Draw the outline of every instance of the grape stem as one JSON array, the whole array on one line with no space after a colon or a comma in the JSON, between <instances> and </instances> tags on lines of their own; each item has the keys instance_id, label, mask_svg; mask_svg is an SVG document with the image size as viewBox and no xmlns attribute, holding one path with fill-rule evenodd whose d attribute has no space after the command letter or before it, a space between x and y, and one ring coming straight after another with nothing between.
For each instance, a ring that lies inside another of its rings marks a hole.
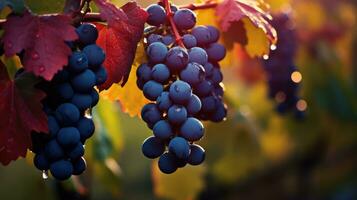
<instances>
[{"instance_id":1,"label":"grape stem","mask_svg":"<svg viewBox=\"0 0 357 200\"><path fill-rule=\"evenodd\" d=\"M169 1L170 0L162 0L162 2L164 6L166 13L167 13L167 17L169 21L171 27L175 37L175 39L178 45L184 48L185 48L184 44L182 40L182 38L175 23L174 24L173 15L174 15L172 11L171 12L171 7Z\"/></svg>"}]
</instances>

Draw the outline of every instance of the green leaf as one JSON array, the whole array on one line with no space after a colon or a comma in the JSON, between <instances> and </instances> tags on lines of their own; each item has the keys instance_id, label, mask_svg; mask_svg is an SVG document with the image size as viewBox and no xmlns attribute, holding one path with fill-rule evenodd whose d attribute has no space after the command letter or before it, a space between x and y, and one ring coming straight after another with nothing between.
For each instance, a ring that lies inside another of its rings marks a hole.
<instances>
[{"instance_id":1,"label":"green leaf","mask_svg":"<svg viewBox=\"0 0 357 200\"><path fill-rule=\"evenodd\" d=\"M24 0L0 0L0 10L2 10L7 6L9 6L14 12L18 14L23 12L25 9Z\"/></svg>"},{"instance_id":2,"label":"green leaf","mask_svg":"<svg viewBox=\"0 0 357 200\"><path fill-rule=\"evenodd\" d=\"M56 13L60 13L63 11L65 3L65 0L26 0L26 4L30 9L33 12L37 14L45 14Z\"/></svg>"}]
</instances>

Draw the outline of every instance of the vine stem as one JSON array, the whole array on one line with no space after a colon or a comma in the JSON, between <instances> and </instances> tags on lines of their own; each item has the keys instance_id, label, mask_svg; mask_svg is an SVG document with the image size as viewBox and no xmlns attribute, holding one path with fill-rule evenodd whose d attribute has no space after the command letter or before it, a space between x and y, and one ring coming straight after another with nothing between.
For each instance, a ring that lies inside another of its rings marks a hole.
<instances>
[{"instance_id":1,"label":"vine stem","mask_svg":"<svg viewBox=\"0 0 357 200\"><path fill-rule=\"evenodd\" d=\"M169 22L175 37L177 44L182 47L185 48L184 44L182 40L182 38L175 23L174 24L173 15L174 15L171 9L170 5L169 0L162 0L162 2L165 8Z\"/></svg>"},{"instance_id":2,"label":"vine stem","mask_svg":"<svg viewBox=\"0 0 357 200\"><path fill-rule=\"evenodd\" d=\"M214 2L212 2L208 1L203 3L197 4L191 4L180 6L180 8L186 8L192 10L198 10L207 9L214 8L218 6L218 3Z\"/></svg>"}]
</instances>

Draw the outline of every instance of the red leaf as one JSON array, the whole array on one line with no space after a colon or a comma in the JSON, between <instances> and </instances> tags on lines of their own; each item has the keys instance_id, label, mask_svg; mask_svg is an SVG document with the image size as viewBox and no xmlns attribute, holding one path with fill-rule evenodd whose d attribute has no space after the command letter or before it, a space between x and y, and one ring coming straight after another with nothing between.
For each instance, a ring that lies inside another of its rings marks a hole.
<instances>
[{"instance_id":1,"label":"red leaf","mask_svg":"<svg viewBox=\"0 0 357 200\"><path fill-rule=\"evenodd\" d=\"M9 164L12 160L16 160L19 156L26 157L27 148L31 148L31 131L42 132L48 132L47 118L45 113L42 110L41 100L46 96L43 92L34 88L34 76L29 75L29 73L24 73L14 81L9 79L7 71L3 63L0 61L0 111L3 115L0 119L0 162L4 165Z\"/></svg>"},{"instance_id":2,"label":"red leaf","mask_svg":"<svg viewBox=\"0 0 357 200\"><path fill-rule=\"evenodd\" d=\"M228 31L231 26L233 22L236 22L240 20L244 17L248 17L252 22L256 26L262 29L269 37L270 41L276 41L277 35L275 29L271 26L267 20L273 18L269 14L262 10L259 6L260 2L253 0L225 0L217 6L216 11L219 18L221 28L224 32Z\"/></svg>"},{"instance_id":3,"label":"red leaf","mask_svg":"<svg viewBox=\"0 0 357 200\"><path fill-rule=\"evenodd\" d=\"M24 50L23 61L23 65L27 71L31 71L35 74L49 80L51 80L55 73L63 68L63 66L67 65L68 57L71 53L71 50L64 41L72 41L76 39L77 35L73 26L71 26L71 17L64 15L35 16L27 12L22 16L12 16L8 17L3 27L5 32L3 39L5 47L5 55L9 57L21 52Z\"/></svg>"},{"instance_id":4,"label":"red leaf","mask_svg":"<svg viewBox=\"0 0 357 200\"><path fill-rule=\"evenodd\" d=\"M106 59L104 65L108 73L108 79L100 88L101 90L109 88L112 84L121 82L121 85L124 86L128 79L133 61L134 61L137 45L141 38L143 33L144 25L148 16L147 12L139 7L135 2L128 3L121 8L118 8L105 0L95 0L95 1L101 12L101 17L108 22L108 26L99 26L99 37L97 41L97 44L102 47L106 54Z\"/></svg>"}]
</instances>

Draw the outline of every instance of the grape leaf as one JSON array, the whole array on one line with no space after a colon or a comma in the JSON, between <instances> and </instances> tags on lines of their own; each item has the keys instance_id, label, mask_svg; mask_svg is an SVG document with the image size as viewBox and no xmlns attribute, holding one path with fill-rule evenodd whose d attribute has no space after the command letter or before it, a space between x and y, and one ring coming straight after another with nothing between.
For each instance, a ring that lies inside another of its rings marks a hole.
<instances>
[{"instance_id":1,"label":"grape leaf","mask_svg":"<svg viewBox=\"0 0 357 200\"><path fill-rule=\"evenodd\" d=\"M247 43L245 46L245 48L250 57L254 57L264 55L268 55L269 53L270 47L270 43L262 29L255 27L248 19L244 18L242 21L247 34Z\"/></svg>"},{"instance_id":2,"label":"grape leaf","mask_svg":"<svg viewBox=\"0 0 357 200\"><path fill-rule=\"evenodd\" d=\"M31 136L30 138L31 131L42 132L48 132L47 119L46 115L42 110L41 100L46 96L43 92L34 88L34 84L36 84L36 80L34 76L29 73L24 73L14 80L10 80L6 69L3 63L0 61L0 111L4 115L0 120L0 162L4 165L9 164L12 160L16 160L19 156L26 157L27 148L31 148Z\"/></svg>"},{"instance_id":3,"label":"grape leaf","mask_svg":"<svg viewBox=\"0 0 357 200\"><path fill-rule=\"evenodd\" d=\"M55 73L63 68L68 62L68 57L71 53L71 49L66 45L65 41L72 41L78 38L74 28L71 24L71 17L64 15L58 15L36 16L26 11L23 16L9 16L3 26L5 32L3 38L5 49L5 55L9 57L21 52L24 50L23 59L22 59L25 69L32 72L36 75L43 77L47 80L51 80Z\"/></svg>"},{"instance_id":4,"label":"grape leaf","mask_svg":"<svg viewBox=\"0 0 357 200\"><path fill-rule=\"evenodd\" d=\"M217 6L216 11L222 31L227 31L231 27L232 23L240 20L245 17L248 17L251 22L257 27L263 30L267 35L272 42L276 42L277 34L274 28L269 24L268 19L271 19L271 16L259 7L260 3L254 0L225 0Z\"/></svg>"},{"instance_id":5,"label":"grape leaf","mask_svg":"<svg viewBox=\"0 0 357 200\"><path fill-rule=\"evenodd\" d=\"M130 2L119 8L105 0L94 0L100 10L101 18L107 21L108 26L99 27L99 37L97 41L98 45L102 47L106 53L107 57L104 64L108 73L108 79L100 88L101 90L109 88L113 83L121 83L121 86L124 86L128 79L130 72L132 63L133 63L138 42L140 41L142 36L145 22L148 16L147 12L139 7L135 2Z\"/></svg>"},{"instance_id":6,"label":"grape leaf","mask_svg":"<svg viewBox=\"0 0 357 200\"><path fill-rule=\"evenodd\" d=\"M4 7L8 6L16 13L22 13L25 9L25 7L24 0L0 0L0 12Z\"/></svg>"}]
</instances>

